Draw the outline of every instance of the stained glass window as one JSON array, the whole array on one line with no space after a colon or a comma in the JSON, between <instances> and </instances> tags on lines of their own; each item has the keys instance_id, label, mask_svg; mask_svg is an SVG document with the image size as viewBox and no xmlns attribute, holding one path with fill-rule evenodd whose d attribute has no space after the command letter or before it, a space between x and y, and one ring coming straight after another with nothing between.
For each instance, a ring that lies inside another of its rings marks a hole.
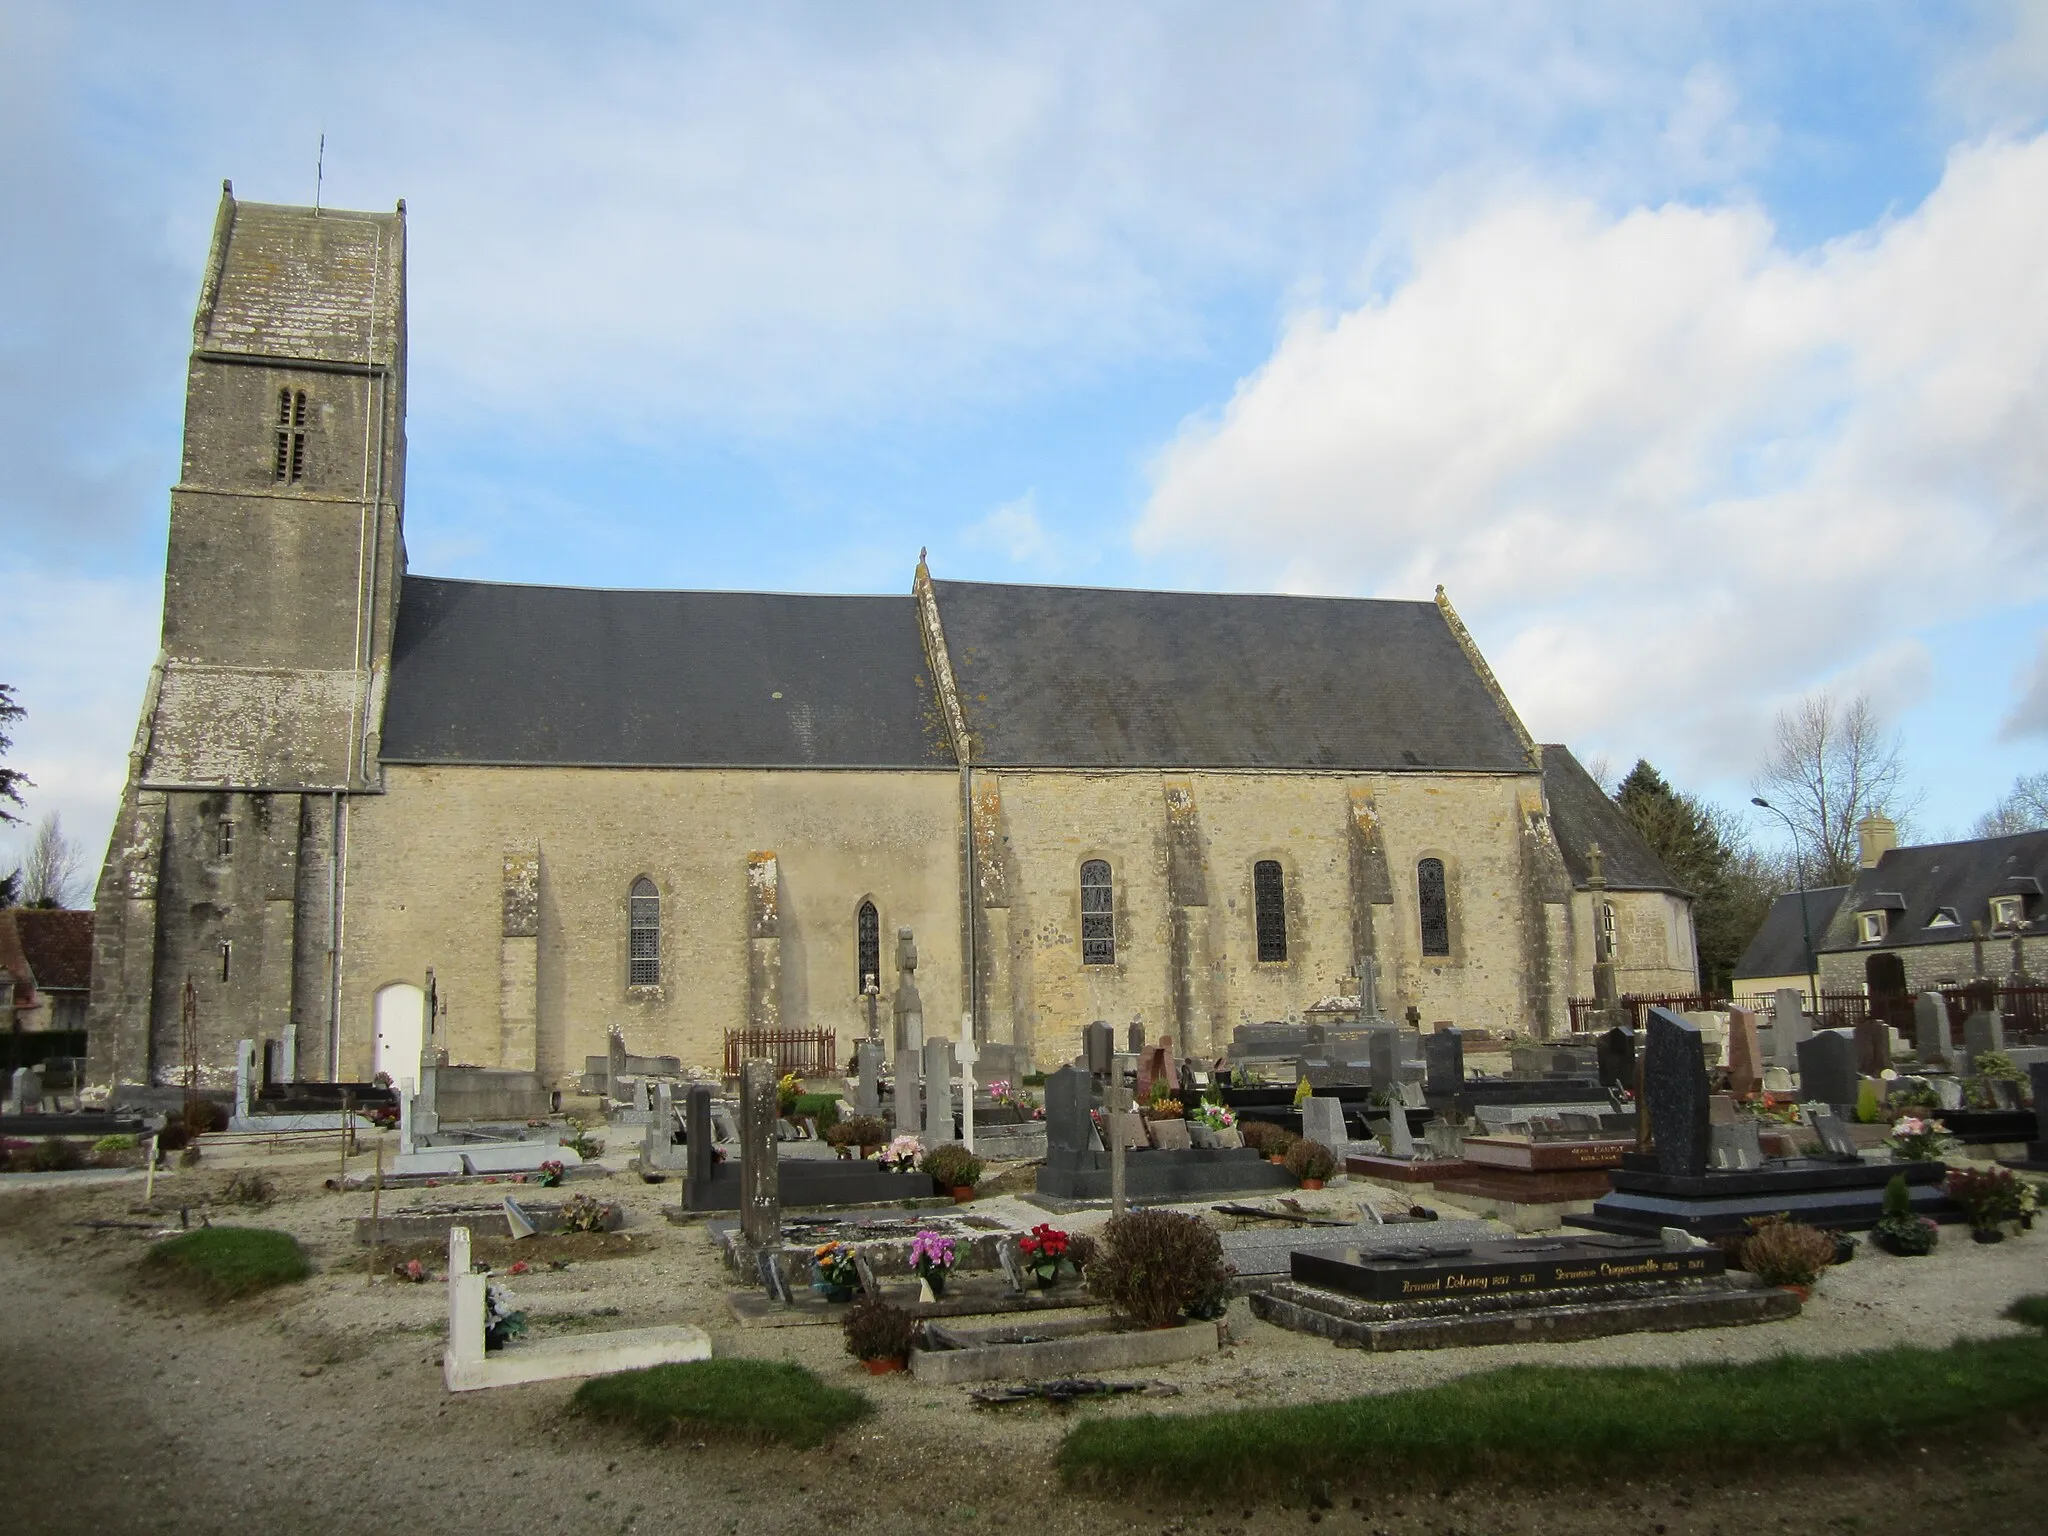
<instances>
[{"instance_id":1,"label":"stained glass window","mask_svg":"<svg viewBox=\"0 0 2048 1536\"><path fill-rule=\"evenodd\" d=\"M1262 860L1254 864L1254 901L1258 959L1263 962L1284 961L1287 957L1286 919L1284 897L1284 879L1281 865L1276 860Z\"/></svg>"},{"instance_id":2,"label":"stained glass window","mask_svg":"<svg viewBox=\"0 0 2048 1536\"><path fill-rule=\"evenodd\" d=\"M631 890L629 925L629 985L658 985L660 981L660 901L657 889L651 881L643 877L635 882Z\"/></svg>"},{"instance_id":3,"label":"stained glass window","mask_svg":"<svg viewBox=\"0 0 2048 1536\"><path fill-rule=\"evenodd\" d=\"M1450 951L1447 892L1444 863L1439 859L1426 858L1417 864L1417 880L1422 952L1426 956L1448 956Z\"/></svg>"},{"instance_id":4,"label":"stained glass window","mask_svg":"<svg viewBox=\"0 0 2048 1536\"><path fill-rule=\"evenodd\" d=\"M857 991L865 993L871 980L878 988L880 962L878 913L873 901L864 901L857 911Z\"/></svg>"},{"instance_id":5,"label":"stained glass window","mask_svg":"<svg viewBox=\"0 0 2048 1536\"><path fill-rule=\"evenodd\" d=\"M1080 873L1082 956L1084 964L1110 965L1115 963L1115 924L1111 868L1106 860L1089 860L1082 864Z\"/></svg>"}]
</instances>

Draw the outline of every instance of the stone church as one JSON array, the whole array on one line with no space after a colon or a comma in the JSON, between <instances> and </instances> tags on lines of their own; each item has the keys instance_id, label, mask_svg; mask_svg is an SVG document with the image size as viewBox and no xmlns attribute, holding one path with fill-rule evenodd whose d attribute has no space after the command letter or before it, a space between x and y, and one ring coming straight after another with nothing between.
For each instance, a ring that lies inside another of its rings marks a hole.
<instances>
[{"instance_id":1,"label":"stone church","mask_svg":"<svg viewBox=\"0 0 2048 1536\"><path fill-rule=\"evenodd\" d=\"M1624 990L1692 992L1697 980L1689 901L1566 749L1532 741L1449 603L1095 590L936 580L920 557L907 595L839 596L518 586L410 574L405 551L406 217L242 203L225 187L194 322L182 464L171 502L162 635L98 892L89 1030L96 1082L170 1083L182 1072L188 1010L209 1082L231 1074L236 1039L276 1041L299 1077L357 1079L418 1061L424 979L435 976L436 1031L454 1062L532 1070L559 1088L619 1029L634 1051L717 1067L726 1030L751 1025L834 1029L842 1058L865 1029L864 978L875 976L887 1017L898 929L915 932L927 1034L972 1034L1042 1065L1071 1055L1088 1020L1137 1021L1193 1056L1220 1054L1237 1024L1299 1016L1375 959L1389 1011L1534 1036L1564 1031L1569 997L1590 992L1596 922L1612 932ZM1592 843L1605 849L1605 895L1587 886Z\"/></svg>"}]
</instances>

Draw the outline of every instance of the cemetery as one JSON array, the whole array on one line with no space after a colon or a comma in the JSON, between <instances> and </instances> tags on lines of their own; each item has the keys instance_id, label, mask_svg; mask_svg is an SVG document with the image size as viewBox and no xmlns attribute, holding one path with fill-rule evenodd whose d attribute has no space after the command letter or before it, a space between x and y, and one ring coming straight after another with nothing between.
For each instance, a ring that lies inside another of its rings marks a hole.
<instances>
[{"instance_id":1,"label":"cemetery","mask_svg":"<svg viewBox=\"0 0 2048 1536\"><path fill-rule=\"evenodd\" d=\"M2004 1394L2025 1414L2048 1396L2006 1380L2040 1333L2005 1313L2047 1288L2032 1214L2048 1165L2048 1063L1980 1022L1944 1056L1930 1042L1889 1042L1884 1067L1853 1038L1805 1019L1647 1011L1559 1045L1503 1042L1381 1018L1366 985L1360 1008L1239 1032L1240 1051L1206 1066L1176 1059L1170 1043L1098 1022L1075 1031L1073 1058L986 1083L973 1046L933 1037L859 1043L844 1078L800 1080L763 1058L724 1078L625 1050L591 1058L568 1113L451 1119L443 1062L342 1105L264 1079L254 1041L221 1129L178 1138L178 1114L135 1112L141 1143L114 1183L65 1183L67 1173L0 1174L1 1279L87 1271L137 1289L140 1348L155 1351L206 1307L207 1351L279 1412L357 1413L363 1390L405 1405L425 1458L486 1455L511 1403L563 1426L551 1458L596 1456L644 1499L670 1458L736 1456L762 1436L855 1462L880 1509L937 1422L987 1470L967 1474L983 1505L1017 1472L1092 1509L1152 1486L1212 1421L1248 1503L1289 1494L1275 1467L1346 1486L1338 1449L1353 1430L1314 1417L1368 1393L1472 1405L1503 1364L1598 1380L1642 1366L1769 1371L1788 1351L1820 1367L1870 1351L1984 1350L1985 1398L1926 1410L1964 1420ZM1194 1414L1172 1451L1127 1438ZM668 1424L653 1442L612 1439L611 1423ZM1315 1428L1272 1442L1288 1414ZM1085 1403L1071 1420L1030 1403Z\"/></svg>"}]
</instances>

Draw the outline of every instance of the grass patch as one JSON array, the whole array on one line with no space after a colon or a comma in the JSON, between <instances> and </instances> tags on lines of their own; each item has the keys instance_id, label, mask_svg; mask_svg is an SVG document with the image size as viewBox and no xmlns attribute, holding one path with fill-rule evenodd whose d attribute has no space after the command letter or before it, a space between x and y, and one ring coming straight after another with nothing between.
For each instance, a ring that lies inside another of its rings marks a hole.
<instances>
[{"instance_id":1,"label":"grass patch","mask_svg":"<svg viewBox=\"0 0 2048 1536\"><path fill-rule=\"evenodd\" d=\"M841 1094L834 1092L800 1093L791 1114L791 1119L815 1118L821 1134L839 1122L842 1102Z\"/></svg>"},{"instance_id":2,"label":"grass patch","mask_svg":"<svg viewBox=\"0 0 2048 1536\"><path fill-rule=\"evenodd\" d=\"M1057 1453L1062 1476L1072 1483L1124 1489L1135 1485L1214 1490L1355 1481L1365 1466L1376 1482L1403 1484L1453 1475L1550 1482L1621 1472L1724 1464L1746 1456L1874 1450L1907 1435L1953 1430L2015 1413L2048 1411L2048 1337L1959 1342L1945 1349L1901 1347L1830 1359L1783 1356L1757 1363L1688 1365L1676 1368L1515 1366L1421 1389L1285 1408L1096 1420L1071 1428Z\"/></svg>"},{"instance_id":3,"label":"grass patch","mask_svg":"<svg viewBox=\"0 0 2048 1536\"><path fill-rule=\"evenodd\" d=\"M2048 1294L2035 1294L2022 1297L2013 1302L2004 1315L2009 1319L2022 1324L2048 1330Z\"/></svg>"},{"instance_id":4,"label":"grass patch","mask_svg":"<svg viewBox=\"0 0 2048 1536\"><path fill-rule=\"evenodd\" d=\"M636 1428L655 1440L683 1431L808 1448L822 1443L841 1429L872 1412L872 1403L862 1394L826 1385L812 1372L795 1364L740 1358L728 1358L665 1365L590 1379L578 1388L571 1402L591 1417Z\"/></svg>"},{"instance_id":5,"label":"grass patch","mask_svg":"<svg viewBox=\"0 0 2048 1536\"><path fill-rule=\"evenodd\" d=\"M312 1273L312 1265L297 1241L286 1233L264 1229L213 1227L185 1233L157 1244L141 1260L144 1272L189 1284L217 1301L231 1300L280 1285L303 1281Z\"/></svg>"}]
</instances>

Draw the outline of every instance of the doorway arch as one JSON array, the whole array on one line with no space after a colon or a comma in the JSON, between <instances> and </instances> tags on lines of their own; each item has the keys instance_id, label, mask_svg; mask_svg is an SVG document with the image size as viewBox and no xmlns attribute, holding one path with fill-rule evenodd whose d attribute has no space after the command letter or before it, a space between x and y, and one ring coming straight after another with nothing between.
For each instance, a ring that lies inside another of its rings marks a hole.
<instances>
[{"instance_id":1,"label":"doorway arch","mask_svg":"<svg viewBox=\"0 0 2048 1536\"><path fill-rule=\"evenodd\" d=\"M394 1083L401 1079L417 1080L424 1041L424 992L418 985L402 982L390 984L378 990L374 1000L374 1037L372 1071L389 1074Z\"/></svg>"}]
</instances>

